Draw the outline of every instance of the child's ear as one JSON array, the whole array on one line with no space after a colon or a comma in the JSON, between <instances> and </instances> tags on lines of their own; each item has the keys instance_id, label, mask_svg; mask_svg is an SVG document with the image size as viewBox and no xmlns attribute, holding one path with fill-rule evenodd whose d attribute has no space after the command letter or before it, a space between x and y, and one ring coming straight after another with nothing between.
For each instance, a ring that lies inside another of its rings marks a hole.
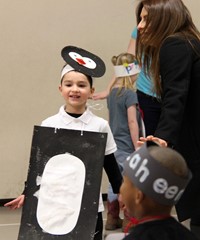
<instances>
[{"instance_id":1,"label":"child's ear","mask_svg":"<svg viewBox=\"0 0 200 240\"><path fill-rule=\"evenodd\" d=\"M93 99L93 93L95 92L95 88L92 87L90 90L90 97L89 95L88 99Z\"/></svg>"},{"instance_id":2,"label":"child's ear","mask_svg":"<svg viewBox=\"0 0 200 240\"><path fill-rule=\"evenodd\" d=\"M94 95L95 89L93 86L91 89L91 97L92 95L93 93Z\"/></svg>"},{"instance_id":3,"label":"child's ear","mask_svg":"<svg viewBox=\"0 0 200 240\"><path fill-rule=\"evenodd\" d=\"M62 86L60 84L58 88L61 93L62 91Z\"/></svg>"},{"instance_id":4,"label":"child's ear","mask_svg":"<svg viewBox=\"0 0 200 240\"><path fill-rule=\"evenodd\" d=\"M141 204L142 200L143 202L144 197L144 193L138 189L137 188L136 196L135 200L136 204Z\"/></svg>"}]
</instances>

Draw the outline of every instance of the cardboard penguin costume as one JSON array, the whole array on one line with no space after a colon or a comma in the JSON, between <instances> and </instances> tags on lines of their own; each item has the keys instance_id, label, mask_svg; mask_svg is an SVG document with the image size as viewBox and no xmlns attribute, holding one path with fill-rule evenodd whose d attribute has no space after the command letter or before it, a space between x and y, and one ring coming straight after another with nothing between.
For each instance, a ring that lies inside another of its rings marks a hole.
<instances>
[{"instance_id":1,"label":"cardboard penguin costume","mask_svg":"<svg viewBox=\"0 0 200 240\"><path fill-rule=\"evenodd\" d=\"M85 240L93 239L96 222L98 207L103 164L107 137L107 133L72 130L48 127L34 126L30 160L27 182L26 195L22 213L21 223L18 240L38 240L43 239L76 240L80 239ZM61 53L67 64L63 69L62 74L72 70L78 71L92 77L101 77L105 72L105 64L99 57L80 48L69 46L64 48Z\"/></svg>"}]
</instances>

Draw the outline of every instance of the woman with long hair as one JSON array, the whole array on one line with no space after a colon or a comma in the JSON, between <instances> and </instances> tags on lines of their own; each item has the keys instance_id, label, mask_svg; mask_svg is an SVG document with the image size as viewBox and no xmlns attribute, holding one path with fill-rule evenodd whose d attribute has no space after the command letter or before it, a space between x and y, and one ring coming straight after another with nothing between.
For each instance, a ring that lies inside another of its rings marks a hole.
<instances>
[{"instance_id":1,"label":"woman with long hair","mask_svg":"<svg viewBox=\"0 0 200 240\"><path fill-rule=\"evenodd\" d=\"M141 139L143 141L153 139L167 146L175 149L183 155L187 162L188 166L192 170L193 177L181 198L176 206L177 213L179 221L183 221L190 218L191 229L200 239L200 173L200 99L200 34L193 22L191 15L189 11L181 0L140 0L136 13L138 24L138 34L136 46L136 55L140 62L142 62L145 69L147 69L154 82L154 90L157 95L161 97L161 115L153 138L151 135Z\"/></svg>"}]
</instances>

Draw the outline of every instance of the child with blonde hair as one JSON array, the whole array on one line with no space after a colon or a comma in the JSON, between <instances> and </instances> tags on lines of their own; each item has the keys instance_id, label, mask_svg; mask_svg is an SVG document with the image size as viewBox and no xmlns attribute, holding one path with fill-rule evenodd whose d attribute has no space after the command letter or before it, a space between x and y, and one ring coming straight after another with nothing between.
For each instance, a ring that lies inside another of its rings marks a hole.
<instances>
[{"instance_id":1,"label":"child with blonde hair","mask_svg":"<svg viewBox=\"0 0 200 240\"><path fill-rule=\"evenodd\" d=\"M129 156L137 147L137 142L140 136L139 132L141 120L138 107L138 102L137 95L135 89L135 83L140 69L136 62L136 58L132 54L128 53L124 53L112 57L112 61L114 68L116 78L110 89L109 95L107 99L107 104L109 112L109 122L115 141L117 145L117 151L115 152L115 156L121 170L123 170L123 163L127 156ZM113 230L121 227L123 229L129 219L126 213L124 219L122 227L122 222L119 216L120 210L117 195L113 193L111 186L109 184L108 193L108 197L107 206L108 210L107 215L107 221L105 226L106 230Z\"/></svg>"}]
</instances>

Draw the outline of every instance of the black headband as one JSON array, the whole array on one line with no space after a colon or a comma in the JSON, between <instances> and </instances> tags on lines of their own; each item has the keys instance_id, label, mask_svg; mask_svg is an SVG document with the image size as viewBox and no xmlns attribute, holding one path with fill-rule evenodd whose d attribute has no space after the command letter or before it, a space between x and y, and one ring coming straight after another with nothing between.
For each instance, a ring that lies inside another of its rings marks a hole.
<instances>
[{"instance_id":1,"label":"black headband","mask_svg":"<svg viewBox=\"0 0 200 240\"><path fill-rule=\"evenodd\" d=\"M161 204L168 205L174 205L179 199L191 178L191 174L188 170L188 176L185 178L178 176L171 171L153 158L149 153L148 149L148 145L154 145L160 147L156 144L151 142L146 142L140 149L136 151L127 158L124 164L124 174L128 176L135 186L147 195L156 201Z\"/></svg>"}]
</instances>

